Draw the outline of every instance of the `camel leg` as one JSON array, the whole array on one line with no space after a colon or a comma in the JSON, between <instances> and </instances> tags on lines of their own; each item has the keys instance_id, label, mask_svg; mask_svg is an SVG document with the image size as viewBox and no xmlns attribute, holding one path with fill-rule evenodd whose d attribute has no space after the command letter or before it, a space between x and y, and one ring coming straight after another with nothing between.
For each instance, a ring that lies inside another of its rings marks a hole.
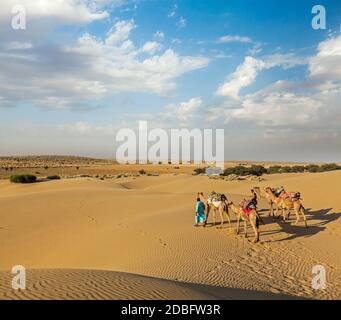
<instances>
[{"instance_id":1,"label":"camel leg","mask_svg":"<svg viewBox=\"0 0 341 320\"><path fill-rule=\"evenodd\" d=\"M240 222L240 215L238 215L237 218L237 225L236 230L237 236L239 234Z\"/></svg>"},{"instance_id":2,"label":"camel leg","mask_svg":"<svg viewBox=\"0 0 341 320\"><path fill-rule=\"evenodd\" d=\"M204 224L204 226L205 228L208 221L209 215L211 208L208 204L207 207L207 211L206 218Z\"/></svg>"},{"instance_id":3,"label":"camel leg","mask_svg":"<svg viewBox=\"0 0 341 320\"><path fill-rule=\"evenodd\" d=\"M301 213L303 217L306 229L307 228L308 228L306 215L305 214L305 210L303 206L301 204L300 210L299 210Z\"/></svg>"},{"instance_id":4,"label":"camel leg","mask_svg":"<svg viewBox=\"0 0 341 320\"><path fill-rule=\"evenodd\" d=\"M258 229L256 225L256 221L257 217L250 217L250 223L253 229L255 236L252 242L255 243L257 243L259 240L259 233Z\"/></svg>"},{"instance_id":5,"label":"camel leg","mask_svg":"<svg viewBox=\"0 0 341 320\"><path fill-rule=\"evenodd\" d=\"M248 221L244 220L244 235L246 239L247 237L247 222Z\"/></svg>"},{"instance_id":6,"label":"camel leg","mask_svg":"<svg viewBox=\"0 0 341 320\"><path fill-rule=\"evenodd\" d=\"M277 218L277 220L280 216L279 211L279 207L280 206L276 205L276 210L274 215L273 218Z\"/></svg>"},{"instance_id":7,"label":"camel leg","mask_svg":"<svg viewBox=\"0 0 341 320\"><path fill-rule=\"evenodd\" d=\"M283 206L282 208L282 212L283 222L286 222L286 210Z\"/></svg>"},{"instance_id":8,"label":"camel leg","mask_svg":"<svg viewBox=\"0 0 341 320\"><path fill-rule=\"evenodd\" d=\"M229 210L227 206L225 210L224 208L225 215L226 214L229 225L230 227L231 225L231 220L229 214Z\"/></svg>"},{"instance_id":9,"label":"camel leg","mask_svg":"<svg viewBox=\"0 0 341 320\"><path fill-rule=\"evenodd\" d=\"M270 201L269 206L270 206L269 215L268 214L269 218L271 215L274 219L273 205L272 201L271 203Z\"/></svg>"},{"instance_id":10,"label":"camel leg","mask_svg":"<svg viewBox=\"0 0 341 320\"><path fill-rule=\"evenodd\" d=\"M296 222L295 220L294 225L297 225L299 221L299 212L297 211L300 211L296 208L295 207L294 211L296 215Z\"/></svg>"},{"instance_id":11,"label":"camel leg","mask_svg":"<svg viewBox=\"0 0 341 320\"><path fill-rule=\"evenodd\" d=\"M224 220L223 214L223 210L221 209L219 209L220 219L221 219L221 223L219 227L220 228L224 227L223 226Z\"/></svg>"}]
</instances>

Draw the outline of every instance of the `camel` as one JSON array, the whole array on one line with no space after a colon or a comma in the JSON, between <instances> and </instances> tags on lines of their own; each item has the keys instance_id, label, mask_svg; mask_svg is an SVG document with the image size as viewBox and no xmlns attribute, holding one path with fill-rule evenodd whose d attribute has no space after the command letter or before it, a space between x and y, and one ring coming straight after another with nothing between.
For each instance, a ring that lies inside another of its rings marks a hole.
<instances>
[{"instance_id":1,"label":"camel","mask_svg":"<svg viewBox=\"0 0 341 320\"><path fill-rule=\"evenodd\" d=\"M226 214L229 225L231 225L231 221L230 218L227 204L227 200L225 196L225 200L215 201L209 198L205 197L203 193L201 192L197 194L199 195L198 196L202 198L206 204L207 210L206 218L205 220L204 227L205 227L208 221L209 214L212 208L213 210L213 224L215 227L216 221L216 213L219 212L221 220L220 228L222 228L224 221L224 213Z\"/></svg>"},{"instance_id":2,"label":"camel","mask_svg":"<svg viewBox=\"0 0 341 320\"><path fill-rule=\"evenodd\" d=\"M296 215L296 220L294 224L295 225L297 225L300 219L300 214L302 215L305 225L306 228L308 228L306 215L305 214L305 209L302 203L300 196L298 197L291 197L290 194L296 194L292 192L288 193L284 192L283 190L277 198L273 191L270 187L265 188L265 192L269 194L273 200L273 204L274 202L276 206L276 211L277 217L279 217L278 213L280 209L281 211L282 209L282 215L284 223L286 220L286 216L285 212L287 209L288 213L288 219L290 215L290 210L293 209ZM284 195L288 195L285 198Z\"/></svg>"},{"instance_id":3,"label":"camel","mask_svg":"<svg viewBox=\"0 0 341 320\"><path fill-rule=\"evenodd\" d=\"M259 233L258 229L259 225L259 216L256 210L257 209L252 209L247 213L244 211L242 207L239 207L235 206L233 202L228 202L228 206L235 214L237 218L237 234L239 234L239 231L240 219L242 219L244 223L244 229L245 237L247 237L247 222L249 222L255 234L254 238L252 242L256 244L259 240Z\"/></svg>"},{"instance_id":4,"label":"camel","mask_svg":"<svg viewBox=\"0 0 341 320\"><path fill-rule=\"evenodd\" d=\"M266 200L269 205L269 212L268 216L272 216L274 220L274 213L273 206L275 203L275 205L279 202L277 198L274 194L269 194L271 193L266 192L266 187L265 190L264 190L259 187L254 187L253 189L257 195L257 196Z\"/></svg>"}]
</instances>

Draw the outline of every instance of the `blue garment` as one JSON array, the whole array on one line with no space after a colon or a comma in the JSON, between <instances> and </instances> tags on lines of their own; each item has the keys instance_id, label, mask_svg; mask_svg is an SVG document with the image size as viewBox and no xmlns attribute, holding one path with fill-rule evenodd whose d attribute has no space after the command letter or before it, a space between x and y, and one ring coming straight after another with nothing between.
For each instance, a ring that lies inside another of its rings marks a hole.
<instances>
[{"instance_id":1,"label":"blue garment","mask_svg":"<svg viewBox=\"0 0 341 320\"><path fill-rule=\"evenodd\" d=\"M205 205L202 201L198 201L196 204L196 223L201 223L205 222Z\"/></svg>"}]
</instances>

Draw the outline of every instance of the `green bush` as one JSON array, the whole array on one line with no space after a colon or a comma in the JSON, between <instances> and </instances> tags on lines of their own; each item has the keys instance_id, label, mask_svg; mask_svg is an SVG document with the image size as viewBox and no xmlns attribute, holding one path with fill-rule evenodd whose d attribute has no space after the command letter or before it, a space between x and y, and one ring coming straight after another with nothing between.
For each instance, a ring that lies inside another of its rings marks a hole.
<instances>
[{"instance_id":1,"label":"green bush","mask_svg":"<svg viewBox=\"0 0 341 320\"><path fill-rule=\"evenodd\" d=\"M23 174L25 175L13 175L10 177L10 181L14 183L32 183L36 182L37 178L36 176L28 174Z\"/></svg>"},{"instance_id":2,"label":"green bush","mask_svg":"<svg viewBox=\"0 0 341 320\"><path fill-rule=\"evenodd\" d=\"M252 175L256 176L260 176L267 172L267 169L264 167L260 165L253 165L250 167L243 166L239 165L240 166L237 166L225 169L223 175L226 176L233 174L240 176Z\"/></svg>"},{"instance_id":3,"label":"green bush","mask_svg":"<svg viewBox=\"0 0 341 320\"><path fill-rule=\"evenodd\" d=\"M331 164L325 164L321 165L321 169L323 172L328 171L341 170L341 166L338 165L334 163L329 163Z\"/></svg>"},{"instance_id":4,"label":"green bush","mask_svg":"<svg viewBox=\"0 0 341 320\"><path fill-rule=\"evenodd\" d=\"M312 165L307 165L305 168L308 172L312 173L321 172L321 167L317 165L311 164Z\"/></svg>"},{"instance_id":5,"label":"green bush","mask_svg":"<svg viewBox=\"0 0 341 320\"><path fill-rule=\"evenodd\" d=\"M304 172L305 170L305 166L302 166L296 165L292 167L292 172L299 173Z\"/></svg>"},{"instance_id":6,"label":"green bush","mask_svg":"<svg viewBox=\"0 0 341 320\"><path fill-rule=\"evenodd\" d=\"M60 180L61 179L60 176L56 175L51 175L53 176L48 176L47 179L50 180Z\"/></svg>"},{"instance_id":7,"label":"green bush","mask_svg":"<svg viewBox=\"0 0 341 320\"><path fill-rule=\"evenodd\" d=\"M271 166L267 169L267 173L269 174L272 174L281 173L281 169L282 167L278 165L274 165L276 166Z\"/></svg>"}]
</instances>

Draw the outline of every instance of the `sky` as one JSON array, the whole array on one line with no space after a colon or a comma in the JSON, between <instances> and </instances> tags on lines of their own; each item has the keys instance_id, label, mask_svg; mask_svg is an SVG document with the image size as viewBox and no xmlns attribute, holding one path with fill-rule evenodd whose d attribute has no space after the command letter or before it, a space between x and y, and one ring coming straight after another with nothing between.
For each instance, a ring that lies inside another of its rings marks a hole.
<instances>
[{"instance_id":1,"label":"sky","mask_svg":"<svg viewBox=\"0 0 341 320\"><path fill-rule=\"evenodd\" d=\"M254 160L341 162L341 0L322 1L218 0L160 0L19 0L26 10L26 29L12 29L13 7L19 2L15 0L2 0L0 15L0 155L55 154L113 158L117 144L115 138L117 131L123 128L136 128L139 120L147 120L149 128L225 129L225 159ZM312 29L312 9L315 4L323 5L326 11L326 29Z\"/></svg>"}]
</instances>

